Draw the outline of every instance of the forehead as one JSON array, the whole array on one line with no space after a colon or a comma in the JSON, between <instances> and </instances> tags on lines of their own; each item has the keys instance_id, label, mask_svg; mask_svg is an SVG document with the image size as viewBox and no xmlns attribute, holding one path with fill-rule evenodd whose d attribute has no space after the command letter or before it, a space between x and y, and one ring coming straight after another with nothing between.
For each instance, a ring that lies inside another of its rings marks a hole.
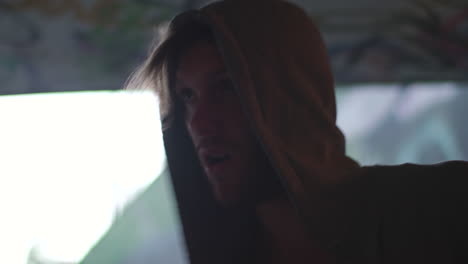
<instances>
[{"instance_id":1,"label":"forehead","mask_svg":"<svg viewBox=\"0 0 468 264\"><path fill-rule=\"evenodd\" d=\"M209 82L210 80L226 73L225 66L220 54L215 45L201 40L192 46L181 56L176 74L176 84L199 83Z\"/></svg>"}]
</instances>

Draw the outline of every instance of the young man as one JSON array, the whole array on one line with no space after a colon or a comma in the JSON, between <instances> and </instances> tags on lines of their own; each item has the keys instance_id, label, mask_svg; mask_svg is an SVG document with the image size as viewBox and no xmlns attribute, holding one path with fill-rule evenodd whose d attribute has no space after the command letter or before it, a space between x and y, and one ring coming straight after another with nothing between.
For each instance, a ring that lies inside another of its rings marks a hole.
<instances>
[{"instance_id":1,"label":"young man","mask_svg":"<svg viewBox=\"0 0 468 264\"><path fill-rule=\"evenodd\" d=\"M466 212L468 205L465 189L468 185L467 162L451 162L430 166L413 165L362 167L345 155L344 138L334 121L336 116L333 80L325 48L318 31L305 12L293 5L279 0L236 1L232 0L212 4L201 9L180 14L170 24L168 34L152 52L145 63L130 81L129 87L152 87L159 93L163 120L165 146L191 263L468 263Z\"/></svg>"}]
</instances>

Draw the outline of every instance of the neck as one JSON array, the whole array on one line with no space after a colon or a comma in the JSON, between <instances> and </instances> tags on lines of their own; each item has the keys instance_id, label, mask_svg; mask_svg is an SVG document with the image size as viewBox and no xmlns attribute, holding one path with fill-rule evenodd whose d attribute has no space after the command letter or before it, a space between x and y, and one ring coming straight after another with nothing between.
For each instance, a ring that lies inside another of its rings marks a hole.
<instances>
[{"instance_id":1,"label":"neck","mask_svg":"<svg viewBox=\"0 0 468 264\"><path fill-rule=\"evenodd\" d=\"M303 223L292 204L285 196L257 205L256 213L263 227L263 240L267 244L262 246L272 249L267 252L273 253L269 257L278 263L310 263L311 261L315 263L327 263L325 252L317 246L306 231Z\"/></svg>"}]
</instances>

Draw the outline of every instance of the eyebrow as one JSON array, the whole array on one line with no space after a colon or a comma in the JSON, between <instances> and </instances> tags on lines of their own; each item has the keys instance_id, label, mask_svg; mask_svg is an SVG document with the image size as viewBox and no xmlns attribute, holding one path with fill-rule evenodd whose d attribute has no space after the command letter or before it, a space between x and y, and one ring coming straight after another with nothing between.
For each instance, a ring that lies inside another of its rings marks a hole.
<instances>
[{"instance_id":1,"label":"eyebrow","mask_svg":"<svg viewBox=\"0 0 468 264\"><path fill-rule=\"evenodd\" d=\"M222 67L222 68L210 74L209 79L208 85L213 85L217 82L221 80L226 77L230 78L228 72L225 67ZM174 91L177 92L180 90L184 89L186 86L185 84L180 77L179 74L176 74L175 78L174 87ZM179 87L181 89L176 89Z\"/></svg>"},{"instance_id":2,"label":"eyebrow","mask_svg":"<svg viewBox=\"0 0 468 264\"><path fill-rule=\"evenodd\" d=\"M211 79L209 83L211 84L218 81L223 78L228 77L229 77L229 75L226 69L223 68L215 72L210 75Z\"/></svg>"},{"instance_id":3,"label":"eyebrow","mask_svg":"<svg viewBox=\"0 0 468 264\"><path fill-rule=\"evenodd\" d=\"M224 68L223 68L211 73L210 74L210 81L208 82L210 85L216 82L225 77L231 78L230 77L227 70ZM178 83L182 84L182 86L185 86L185 84L183 84L182 79L178 74L176 74L175 82L176 86L175 84L175 87L179 86L176 84Z\"/></svg>"}]
</instances>

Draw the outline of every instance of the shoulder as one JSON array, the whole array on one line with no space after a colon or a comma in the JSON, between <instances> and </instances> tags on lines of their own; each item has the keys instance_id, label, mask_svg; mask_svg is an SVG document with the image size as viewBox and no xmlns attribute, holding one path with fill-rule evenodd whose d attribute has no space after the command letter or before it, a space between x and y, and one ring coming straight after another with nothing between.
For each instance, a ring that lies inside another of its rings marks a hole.
<instances>
[{"instance_id":1,"label":"shoulder","mask_svg":"<svg viewBox=\"0 0 468 264\"><path fill-rule=\"evenodd\" d=\"M361 168L363 173L371 177L380 175L385 176L392 176L396 177L401 176L415 176L419 175L424 176L424 175L429 176L431 175L436 176L464 176L468 177L468 161L454 160L439 163L426 165L418 164L408 163L397 165L383 165L365 166Z\"/></svg>"},{"instance_id":2,"label":"shoulder","mask_svg":"<svg viewBox=\"0 0 468 264\"><path fill-rule=\"evenodd\" d=\"M385 255L390 259L399 261L388 261L394 263L463 263L456 261L464 259L463 264L468 258L467 252L468 244L466 239L468 235L468 229L466 224L468 220L468 197L466 193L468 186L468 162L462 161L450 161L430 165L406 164L394 166L373 166L368 168L378 180L378 189L379 213L381 217L381 241L384 241L383 250Z\"/></svg>"},{"instance_id":3,"label":"shoulder","mask_svg":"<svg viewBox=\"0 0 468 264\"><path fill-rule=\"evenodd\" d=\"M435 204L452 208L455 202L459 205L463 204L468 207L468 197L465 192L468 188L468 162L464 161L449 161L440 163L428 165L413 164L409 163L398 165L382 165L361 167L358 172L348 184L343 185L344 194L343 197L356 196L362 201L366 200L371 201L379 207L386 208L392 208L396 210L404 210L406 207L410 211L416 208L432 210Z\"/></svg>"},{"instance_id":4,"label":"shoulder","mask_svg":"<svg viewBox=\"0 0 468 264\"><path fill-rule=\"evenodd\" d=\"M362 195L381 197L385 199L389 197L402 197L407 196L414 197L418 196L422 198L424 194L431 196L436 193L444 193L451 192L465 195L464 194L468 188L468 162L464 161L448 161L435 164L426 165L407 163L399 165L386 165L364 166L357 170L351 180L344 185L344 188ZM465 200L468 200L468 195Z\"/></svg>"},{"instance_id":5,"label":"shoulder","mask_svg":"<svg viewBox=\"0 0 468 264\"><path fill-rule=\"evenodd\" d=\"M377 258L383 259L385 263L467 263L468 241L468 196L465 192L468 188L468 162L462 161L449 161L428 165L412 164L408 163L399 165L385 166L367 166L361 168L354 186L356 202L347 207L349 214L346 219L353 224L349 232L350 238L343 242L339 249L343 251L342 255L351 254L357 254L365 250L362 256L372 256L373 252ZM352 196L346 196L347 201L353 201ZM361 245L367 246L364 250Z\"/></svg>"},{"instance_id":6,"label":"shoulder","mask_svg":"<svg viewBox=\"0 0 468 264\"><path fill-rule=\"evenodd\" d=\"M468 162L464 161L448 161L440 163L428 165L413 164L409 163L399 165L385 166L374 166L362 167L364 178L372 179L374 189L378 196L387 201L390 196L392 201L401 198L402 202L406 202L408 199L413 200L427 201L437 199L441 201L448 201L462 199L468 204L468 196L465 195L468 188Z\"/></svg>"}]
</instances>

